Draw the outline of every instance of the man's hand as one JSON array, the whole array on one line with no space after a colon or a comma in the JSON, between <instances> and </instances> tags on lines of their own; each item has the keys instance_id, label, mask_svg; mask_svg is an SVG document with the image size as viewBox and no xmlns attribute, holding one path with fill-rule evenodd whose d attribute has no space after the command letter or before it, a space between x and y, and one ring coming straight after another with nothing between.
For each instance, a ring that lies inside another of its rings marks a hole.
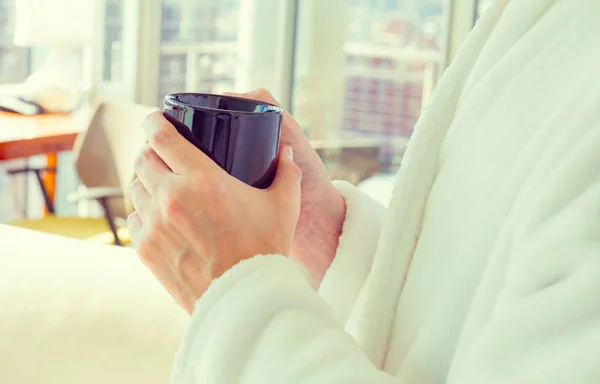
<instances>
[{"instance_id":1,"label":"man's hand","mask_svg":"<svg viewBox=\"0 0 600 384\"><path fill-rule=\"evenodd\" d=\"M205 291L213 280L242 260L261 254L276 254L289 255L300 208L300 195L301 171L294 163L291 147L283 147L279 159L276 177L270 188L266 190L255 189L230 176L207 156L182 137L163 115L157 112L147 118L143 126L149 142L141 151L136 161L135 170L137 177L132 186L131 197L135 212L128 217L128 224L133 244L142 260L179 304L191 314L194 308L195 302Z\"/></svg>"},{"instance_id":2,"label":"man's hand","mask_svg":"<svg viewBox=\"0 0 600 384\"><path fill-rule=\"evenodd\" d=\"M299 125L289 113L284 112L281 136L281 145L293 147L295 163L302 169L303 177L301 187L301 211L292 246L292 255L300 261L314 277L316 281L320 282L335 256L345 216L345 201L333 186L323 163L309 142ZM263 89L243 94L229 94L236 96L266 102L280 106L268 91Z\"/></svg>"}]
</instances>

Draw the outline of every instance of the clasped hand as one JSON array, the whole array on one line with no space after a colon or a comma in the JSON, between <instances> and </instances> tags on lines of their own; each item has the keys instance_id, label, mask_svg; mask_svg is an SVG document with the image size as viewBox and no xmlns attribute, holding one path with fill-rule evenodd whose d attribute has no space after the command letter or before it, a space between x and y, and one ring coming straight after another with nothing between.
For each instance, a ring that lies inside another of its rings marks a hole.
<instances>
[{"instance_id":1,"label":"clasped hand","mask_svg":"<svg viewBox=\"0 0 600 384\"><path fill-rule=\"evenodd\" d=\"M289 254L300 211L301 170L294 163L291 147L284 147L280 153L276 177L271 187L265 190L255 189L230 176L207 156L182 137L160 112L149 116L143 125L149 142L141 151L135 163L136 178L131 187L131 197L135 212L128 217L128 225L133 245L144 262L167 290L187 312L192 313L197 299L203 294L213 280L241 261L260 254Z\"/></svg>"}]
</instances>

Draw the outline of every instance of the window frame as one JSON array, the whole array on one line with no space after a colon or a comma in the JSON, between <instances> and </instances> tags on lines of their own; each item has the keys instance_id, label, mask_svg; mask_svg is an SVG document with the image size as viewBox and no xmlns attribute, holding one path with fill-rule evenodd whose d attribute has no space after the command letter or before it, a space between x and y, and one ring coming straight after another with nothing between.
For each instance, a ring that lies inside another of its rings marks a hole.
<instances>
[{"instance_id":1,"label":"window frame","mask_svg":"<svg viewBox=\"0 0 600 384\"><path fill-rule=\"evenodd\" d=\"M141 27L145 21L141 17L141 9L144 4L157 2L154 0L123 0L123 20L128 20L122 24L122 31L121 54L120 58L121 74L120 78L115 81L104 79L104 72L105 24L107 0L97 0L95 4L95 14L99 16L95 17L95 30L94 39L90 45L84 48L83 60L84 66L84 77L93 84L93 94L94 98L110 99L133 102L138 101L137 90L139 80L136 75L139 61L138 49L141 33Z\"/></svg>"},{"instance_id":2,"label":"window frame","mask_svg":"<svg viewBox=\"0 0 600 384\"><path fill-rule=\"evenodd\" d=\"M289 108L289 102L291 97L295 24L295 13L297 0L260 0L273 2L272 6L262 7L253 11L258 12L276 12L276 14L264 15L261 21L268 22L272 19L271 26L277 32L263 28L254 31L252 23L248 24L248 16L241 20L240 30L245 34L253 35L253 41L238 44L240 50L250 51L255 50L260 50L260 54L249 55L246 64L256 68L262 66L261 59L270 58L274 61L275 65L268 70L240 80L241 85L232 91L244 92L257 88L266 88L270 90L285 108ZM141 3L139 9L139 33L137 62L139 63L137 70L132 74L136 79L135 90L135 101L143 104L156 105L156 99L159 89L159 59L162 51L173 48L161 47L161 32L162 9L160 0L148 0ZM190 74L186 76L186 85L191 87L194 83L194 74ZM247 6L255 0L240 0ZM188 63L193 62L193 58L188 55ZM158 79L155 81L145 81L148 79Z\"/></svg>"}]
</instances>

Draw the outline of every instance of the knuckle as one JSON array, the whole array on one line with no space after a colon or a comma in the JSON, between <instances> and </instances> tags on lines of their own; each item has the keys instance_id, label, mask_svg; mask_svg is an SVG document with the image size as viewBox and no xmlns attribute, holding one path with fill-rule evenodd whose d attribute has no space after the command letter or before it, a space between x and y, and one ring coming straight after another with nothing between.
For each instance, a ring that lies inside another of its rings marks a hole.
<instances>
[{"instance_id":1,"label":"knuckle","mask_svg":"<svg viewBox=\"0 0 600 384\"><path fill-rule=\"evenodd\" d=\"M139 169L143 168L152 152L150 151L152 151L151 147L147 144L144 144L140 149L135 159L134 164L134 168L137 170L141 170Z\"/></svg>"},{"instance_id":2,"label":"knuckle","mask_svg":"<svg viewBox=\"0 0 600 384\"><path fill-rule=\"evenodd\" d=\"M142 184L139 178L136 177L136 178L132 181L130 189L131 191L131 197L133 198L138 196L142 189Z\"/></svg>"},{"instance_id":3,"label":"knuckle","mask_svg":"<svg viewBox=\"0 0 600 384\"><path fill-rule=\"evenodd\" d=\"M146 145L142 146L141 152L141 156L146 159L147 159L150 157L154 154L154 150L152 148L149 144L144 144Z\"/></svg>"},{"instance_id":4,"label":"knuckle","mask_svg":"<svg viewBox=\"0 0 600 384\"><path fill-rule=\"evenodd\" d=\"M286 159L287 164L284 164L287 169L283 170L287 172L292 179L298 182L301 182L303 175L301 168L295 163L292 161L288 159Z\"/></svg>"},{"instance_id":5,"label":"knuckle","mask_svg":"<svg viewBox=\"0 0 600 384\"><path fill-rule=\"evenodd\" d=\"M302 171L299 166L295 163L292 162L292 164L290 164L290 172L291 172L296 176L301 179L302 177Z\"/></svg>"},{"instance_id":6,"label":"knuckle","mask_svg":"<svg viewBox=\"0 0 600 384\"><path fill-rule=\"evenodd\" d=\"M273 96L270 91L265 88L260 88L253 91L248 94L248 97L252 99L270 103L275 105L279 105L275 98Z\"/></svg>"},{"instance_id":7,"label":"knuckle","mask_svg":"<svg viewBox=\"0 0 600 384\"><path fill-rule=\"evenodd\" d=\"M260 88L255 92L259 95L265 97L272 97L272 96L269 90L265 88Z\"/></svg>"},{"instance_id":8,"label":"knuckle","mask_svg":"<svg viewBox=\"0 0 600 384\"><path fill-rule=\"evenodd\" d=\"M143 126L145 131L149 142L153 144L160 144L167 140L170 133L168 129L168 122L161 112L156 111L150 114L144 119Z\"/></svg>"},{"instance_id":9,"label":"knuckle","mask_svg":"<svg viewBox=\"0 0 600 384\"><path fill-rule=\"evenodd\" d=\"M129 193L129 197L135 209L139 211L146 210L148 206L151 202L146 199L146 195L145 188L140 181L134 181L130 189Z\"/></svg>"},{"instance_id":10,"label":"knuckle","mask_svg":"<svg viewBox=\"0 0 600 384\"><path fill-rule=\"evenodd\" d=\"M140 150L136 156L134 162L134 168L136 171L142 168L144 164L145 161L142 150Z\"/></svg>"},{"instance_id":11,"label":"knuckle","mask_svg":"<svg viewBox=\"0 0 600 384\"><path fill-rule=\"evenodd\" d=\"M279 102L276 99L269 90L263 88L259 90L260 94L260 98L261 100L272 104L278 106L280 106Z\"/></svg>"},{"instance_id":12,"label":"knuckle","mask_svg":"<svg viewBox=\"0 0 600 384\"><path fill-rule=\"evenodd\" d=\"M158 144L163 144L168 138L168 134L169 134L164 125L165 124L159 124L153 131L150 135L149 139L151 143Z\"/></svg>"},{"instance_id":13,"label":"knuckle","mask_svg":"<svg viewBox=\"0 0 600 384\"><path fill-rule=\"evenodd\" d=\"M149 234L151 234L153 238L159 238L164 236L166 232L166 229L164 224L161 219L152 218L147 225Z\"/></svg>"},{"instance_id":14,"label":"knuckle","mask_svg":"<svg viewBox=\"0 0 600 384\"><path fill-rule=\"evenodd\" d=\"M127 220L127 225L130 232L135 231L133 230L137 229L139 222L139 218L138 213L135 211L128 215L126 222Z\"/></svg>"},{"instance_id":15,"label":"knuckle","mask_svg":"<svg viewBox=\"0 0 600 384\"><path fill-rule=\"evenodd\" d=\"M175 189L168 192L165 199L165 209L167 218L170 219L173 217L177 217L181 216L181 214L185 212L185 205L183 201L184 197L182 192L176 189Z\"/></svg>"},{"instance_id":16,"label":"knuckle","mask_svg":"<svg viewBox=\"0 0 600 384\"><path fill-rule=\"evenodd\" d=\"M137 249L138 256L143 260L146 261L150 261L154 259L156 257L155 252L155 248L153 244L150 240L149 237L144 237L146 238L141 239L138 244Z\"/></svg>"}]
</instances>

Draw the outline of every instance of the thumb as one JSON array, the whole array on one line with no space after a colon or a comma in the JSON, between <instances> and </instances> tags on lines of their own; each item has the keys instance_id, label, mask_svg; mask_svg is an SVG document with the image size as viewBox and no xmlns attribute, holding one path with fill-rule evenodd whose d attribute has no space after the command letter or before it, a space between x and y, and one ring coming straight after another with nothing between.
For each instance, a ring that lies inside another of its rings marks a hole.
<instances>
[{"instance_id":1,"label":"thumb","mask_svg":"<svg viewBox=\"0 0 600 384\"><path fill-rule=\"evenodd\" d=\"M294 163L293 156L293 151L291 147L286 146L280 152L276 174L275 178L269 190L274 192L299 201L300 197L300 189L302 177L302 173L299 167Z\"/></svg>"}]
</instances>

